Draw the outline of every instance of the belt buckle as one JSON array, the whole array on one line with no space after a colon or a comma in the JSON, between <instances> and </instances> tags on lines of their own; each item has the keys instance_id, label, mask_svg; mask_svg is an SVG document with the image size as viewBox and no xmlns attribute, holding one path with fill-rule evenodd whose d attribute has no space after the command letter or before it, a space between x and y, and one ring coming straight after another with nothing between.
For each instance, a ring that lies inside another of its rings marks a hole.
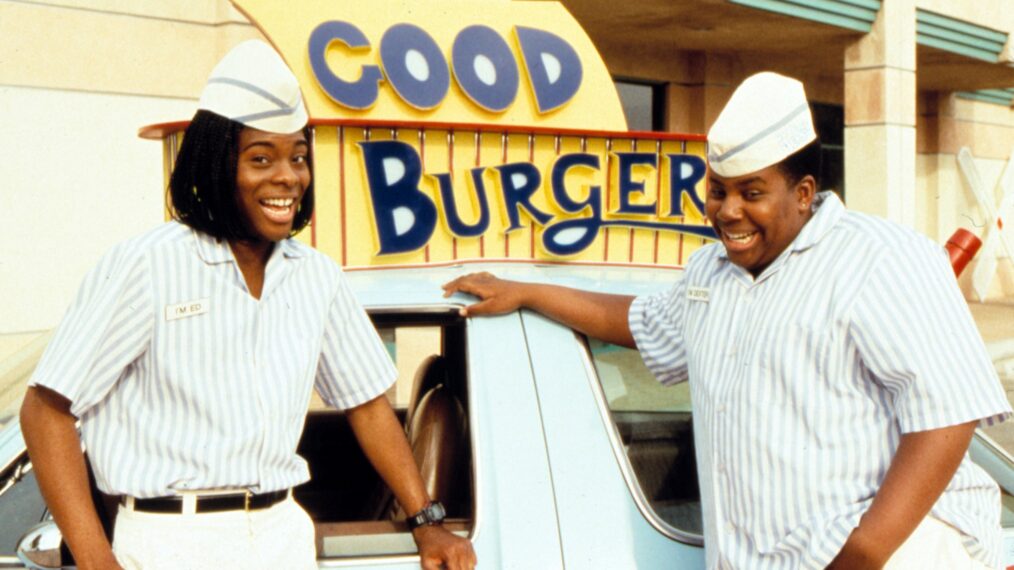
<instances>
[{"instance_id":1,"label":"belt buckle","mask_svg":"<svg viewBox=\"0 0 1014 570\"><path fill-rule=\"evenodd\" d=\"M250 502L252 493L248 488L244 493L244 511L249 512L250 510Z\"/></svg>"}]
</instances>

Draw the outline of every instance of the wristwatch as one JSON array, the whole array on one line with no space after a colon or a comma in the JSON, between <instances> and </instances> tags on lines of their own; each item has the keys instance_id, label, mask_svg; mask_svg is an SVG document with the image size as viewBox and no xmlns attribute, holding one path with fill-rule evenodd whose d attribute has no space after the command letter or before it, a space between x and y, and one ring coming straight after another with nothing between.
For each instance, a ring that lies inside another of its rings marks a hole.
<instances>
[{"instance_id":1,"label":"wristwatch","mask_svg":"<svg viewBox=\"0 0 1014 570\"><path fill-rule=\"evenodd\" d=\"M408 517L407 520L410 530L414 530L420 526L441 524L446 517L446 511L443 505L437 501L431 501L417 513Z\"/></svg>"}]
</instances>

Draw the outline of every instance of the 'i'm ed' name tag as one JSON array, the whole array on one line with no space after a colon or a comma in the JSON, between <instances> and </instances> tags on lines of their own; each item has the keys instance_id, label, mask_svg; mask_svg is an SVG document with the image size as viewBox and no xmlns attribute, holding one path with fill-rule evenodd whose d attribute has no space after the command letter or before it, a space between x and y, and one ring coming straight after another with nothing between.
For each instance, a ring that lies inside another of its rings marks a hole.
<instances>
[{"instance_id":1,"label":"'i'm ed' name tag","mask_svg":"<svg viewBox=\"0 0 1014 570\"><path fill-rule=\"evenodd\" d=\"M692 301L705 302L705 303L709 302L710 294L710 289L703 287L688 287L687 292L687 299Z\"/></svg>"},{"instance_id":2,"label":"'i'm ed' name tag","mask_svg":"<svg viewBox=\"0 0 1014 570\"><path fill-rule=\"evenodd\" d=\"M183 318L200 315L208 312L210 303L208 298L196 300L165 306L165 317L166 321L171 321Z\"/></svg>"}]
</instances>

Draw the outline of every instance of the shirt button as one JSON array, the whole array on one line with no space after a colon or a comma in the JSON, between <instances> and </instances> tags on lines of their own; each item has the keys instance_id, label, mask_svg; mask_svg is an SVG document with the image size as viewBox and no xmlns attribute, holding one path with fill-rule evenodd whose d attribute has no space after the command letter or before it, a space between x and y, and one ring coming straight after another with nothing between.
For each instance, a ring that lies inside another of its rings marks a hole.
<instances>
[{"instance_id":1,"label":"shirt button","mask_svg":"<svg viewBox=\"0 0 1014 570\"><path fill-rule=\"evenodd\" d=\"M717 411L720 415L721 414L725 413L727 409L725 405L720 405L719 407L718 405Z\"/></svg>"},{"instance_id":2,"label":"shirt button","mask_svg":"<svg viewBox=\"0 0 1014 570\"><path fill-rule=\"evenodd\" d=\"M719 461L716 465L716 471L721 474L725 473L725 468L724 463L720 462Z\"/></svg>"},{"instance_id":3,"label":"shirt button","mask_svg":"<svg viewBox=\"0 0 1014 570\"><path fill-rule=\"evenodd\" d=\"M732 533L735 529L734 525L730 522L725 524L725 528L727 532Z\"/></svg>"}]
</instances>

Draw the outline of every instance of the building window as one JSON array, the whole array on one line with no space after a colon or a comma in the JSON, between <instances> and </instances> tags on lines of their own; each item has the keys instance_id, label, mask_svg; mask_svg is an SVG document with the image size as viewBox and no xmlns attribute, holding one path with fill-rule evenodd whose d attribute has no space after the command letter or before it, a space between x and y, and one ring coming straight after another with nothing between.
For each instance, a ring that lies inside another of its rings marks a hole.
<instances>
[{"instance_id":1,"label":"building window","mask_svg":"<svg viewBox=\"0 0 1014 570\"><path fill-rule=\"evenodd\" d=\"M833 190L844 200L845 195L844 176L844 106L821 103L811 103L815 127L822 146L822 155L821 190Z\"/></svg>"},{"instance_id":2,"label":"building window","mask_svg":"<svg viewBox=\"0 0 1014 570\"><path fill-rule=\"evenodd\" d=\"M616 79L614 82L621 102L628 126L629 131L665 131L664 106L664 84L624 79Z\"/></svg>"}]
</instances>

